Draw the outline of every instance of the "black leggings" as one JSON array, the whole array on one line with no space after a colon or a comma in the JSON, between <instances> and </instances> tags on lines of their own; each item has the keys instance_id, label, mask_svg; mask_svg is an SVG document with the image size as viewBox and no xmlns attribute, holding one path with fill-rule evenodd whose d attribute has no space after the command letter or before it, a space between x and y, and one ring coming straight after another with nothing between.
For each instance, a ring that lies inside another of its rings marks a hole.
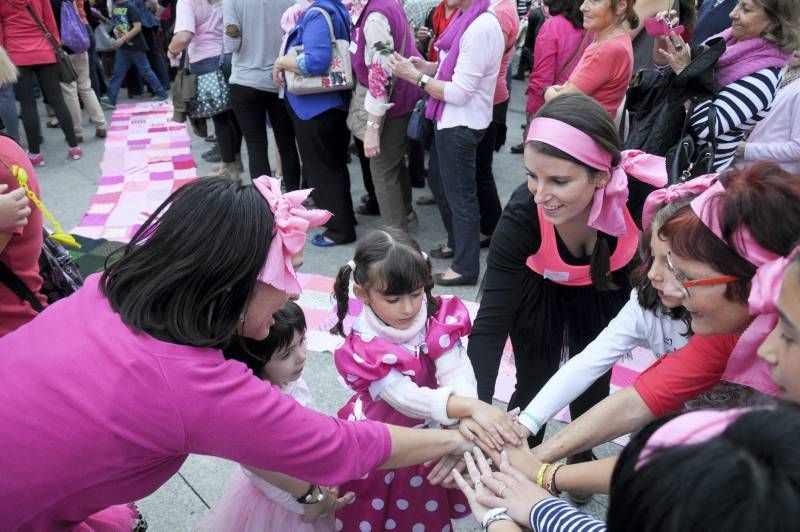
<instances>
[{"instance_id":1,"label":"black leggings","mask_svg":"<svg viewBox=\"0 0 800 532\"><path fill-rule=\"evenodd\" d=\"M34 76L37 78L39 85L46 100L53 109L69 146L74 147L78 145L71 116L63 98L60 85L57 66L53 63L45 65L34 65L18 67L19 75L15 88L15 92L20 99L23 125L25 130L29 153L40 154L41 126L34 89Z\"/></svg>"},{"instance_id":2,"label":"black leggings","mask_svg":"<svg viewBox=\"0 0 800 532\"><path fill-rule=\"evenodd\" d=\"M235 161L236 156L240 154L242 138L242 132L233 111L229 110L222 113L212 116L212 120L217 140L220 150L222 161L226 163L231 163Z\"/></svg>"},{"instance_id":3,"label":"black leggings","mask_svg":"<svg viewBox=\"0 0 800 532\"><path fill-rule=\"evenodd\" d=\"M268 114L280 156L284 182L288 191L297 190L300 186L301 169L292 120L283 101L274 93L236 84L230 84L233 109L244 136L248 148L249 168L251 180L263 175L271 175L268 151L267 121Z\"/></svg>"}]
</instances>

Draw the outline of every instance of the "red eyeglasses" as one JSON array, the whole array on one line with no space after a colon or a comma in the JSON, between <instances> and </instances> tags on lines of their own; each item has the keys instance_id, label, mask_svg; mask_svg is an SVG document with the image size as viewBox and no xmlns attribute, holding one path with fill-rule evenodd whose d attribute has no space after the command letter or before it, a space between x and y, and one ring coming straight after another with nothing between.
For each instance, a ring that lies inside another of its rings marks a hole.
<instances>
[{"instance_id":1,"label":"red eyeglasses","mask_svg":"<svg viewBox=\"0 0 800 532\"><path fill-rule=\"evenodd\" d=\"M710 286L714 285L725 284L739 280L739 278L735 276L726 275L697 279L689 279L684 273L677 270L672 263L671 252L667 252L667 265L670 272L681 285L685 293L686 298L690 296L689 288L700 286Z\"/></svg>"}]
</instances>

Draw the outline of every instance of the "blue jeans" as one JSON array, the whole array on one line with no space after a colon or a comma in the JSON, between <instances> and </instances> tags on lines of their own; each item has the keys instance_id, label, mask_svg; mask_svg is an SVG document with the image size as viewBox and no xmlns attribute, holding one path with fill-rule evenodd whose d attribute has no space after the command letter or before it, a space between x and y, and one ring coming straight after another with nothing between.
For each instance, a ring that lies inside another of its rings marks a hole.
<instances>
[{"instance_id":1,"label":"blue jeans","mask_svg":"<svg viewBox=\"0 0 800 532\"><path fill-rule=\"evenodd\" d=\"M476 174L476 158L478 146L486 130L474 130L464 126L459 126L440 130L435 128L429 163L429 185L436 199L440 214L448 234L448 246L455 250L451 268L461 276L477 278L480 272L480 213L477 193Z\"/></svg>"},{"instance_id":2,"label":"blue jeans","mask_svg":"<svg viewBox=\"0 0 800 532\"><path fill-rule=\"evenodd\" d=\"M146 53L142 51L137 51L121 48L116 51L113 73L108 92L108 96L112 103L116 104L117 96L127 73L131 66L135 66L140 74L155 92L158 97L166 97L166 93L147 59Z\"/></svg>"},{"instance_id":3,"label":"blue jeans","mask_svg":"<svg viewBox=\"0 0 800 532\"><path fill-rule=\"evenodd\" d=\"M205 74L216 71L220 66L220 60L219 56L214 56L192 63L190 63L189 68L192 74L199 75ZM232 54L227 52L223 57L223 61L221 67L226 77L230 77Z\"/></svg>"},{"instance_id":4,"label":"blue jeans","mask_svg":"<svg viewBox=\"0 0 800 532\"><path fill-rule=\"evenodd\" d=\"M11 82L4 84L0 84L0 119L5 127L7 134L19 143L20 142L19 133L19 123L17 111L14 86Z\"/></svg>"}]
</instances>

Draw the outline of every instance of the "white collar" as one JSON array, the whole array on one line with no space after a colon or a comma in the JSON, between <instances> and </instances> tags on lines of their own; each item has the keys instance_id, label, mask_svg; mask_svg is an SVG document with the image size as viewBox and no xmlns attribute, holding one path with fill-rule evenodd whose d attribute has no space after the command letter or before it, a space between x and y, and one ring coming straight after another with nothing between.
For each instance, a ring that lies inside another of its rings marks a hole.
<instances>
[{"instance_id":1,"label":"white collar","mask_svg":"<svg viewBox=\"0 0 800 532\"><path fill-rule=\"evenodd\" d=\"M427 304L423 300L423 304L419 312L408 329L403 330L392 327L388 325L375 314L371 307L365 304L359 322L359 332L370 334L384 339L394 343L406 344L413 340L424 331L427 320Z\"/></svg>"}]
</instances>

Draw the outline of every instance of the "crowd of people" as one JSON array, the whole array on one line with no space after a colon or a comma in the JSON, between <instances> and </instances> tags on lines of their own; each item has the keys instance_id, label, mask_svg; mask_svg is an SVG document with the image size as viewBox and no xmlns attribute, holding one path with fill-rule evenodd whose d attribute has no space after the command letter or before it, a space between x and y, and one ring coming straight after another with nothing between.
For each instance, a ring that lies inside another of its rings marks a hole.
<instances>
[{"instance_id":1,"label":"crowd of people","mask_svg":"<svg viewBox=\"0 0 800 532\"><path fill-rule=\"evenodd\" d=\"M144 530L148 525L134 504L166 482L194 452L239 462L224 494L197 528L212 531L446 530L475 518L488 531L794 530L800 528L796 433L800 428L800 154L800 5L794 0L639 0L405 0L159 0L115 0L109 7L73 0L11 0L0 4L0 118L9 134L0 138L0 515L11 530ZM35 169L42 164L37 90L55 114L46 124L63 129L72 159L81 157L81 102L101 138L108 128L101 108L113 108L132 64L129 92L148 86L157 100L165 99L172 80L168 63L179 68L172 89L175 108L186 110L198 135L210 117L221 163L215 174L178 188L81 288L49 305L38 262L46 234ZM306 325L297 275L310 229L312 245L326 247L355 243L353 257L337 271L333 293L338 320L329 332L344 338L332 361L352 395L333 418L317 413L304 375ZM495 187L492 154L505 143L511 77L528 79L518 185L504 206ZM426 254L415 241L412 187L428 184L448 240ZM115 49L109 84L92 43L84 51L66 36L75 34L71 6L92 42L91 14ZM649 350L653 360L631 385L609 395L612 366L637 346ZM506 412L491 404L507 339L515 352L516 384ZM460 298L433 294L437 287L477 284L483 270L481 300L474 324ZM368 194L354 203L348 166L351 135ZM611 495L605 523L578 510L594 492ZM186 71L198 78L197 91L212 94L202 107L182 107ZM597 460L592 448L625 434L633 435L619 456ZM545 440L546 423L567 405L573 422ZM381 216L384 228L357 236L355 214ZM250 178L242 181L241 141L245 140ZM19 142L16 99L20 107L28 151ZM443 272L434 272L429 256L453 261ZM276 139L275 167L269 161L268 128ZM62 59L73 65L75 80L61 78ZM355 298L362 309L354 323L345 325ZM511 67L517 42L524 48L516 74ZM482 268L480 247L490 248Z\"/></svg>"}]
</instances>

